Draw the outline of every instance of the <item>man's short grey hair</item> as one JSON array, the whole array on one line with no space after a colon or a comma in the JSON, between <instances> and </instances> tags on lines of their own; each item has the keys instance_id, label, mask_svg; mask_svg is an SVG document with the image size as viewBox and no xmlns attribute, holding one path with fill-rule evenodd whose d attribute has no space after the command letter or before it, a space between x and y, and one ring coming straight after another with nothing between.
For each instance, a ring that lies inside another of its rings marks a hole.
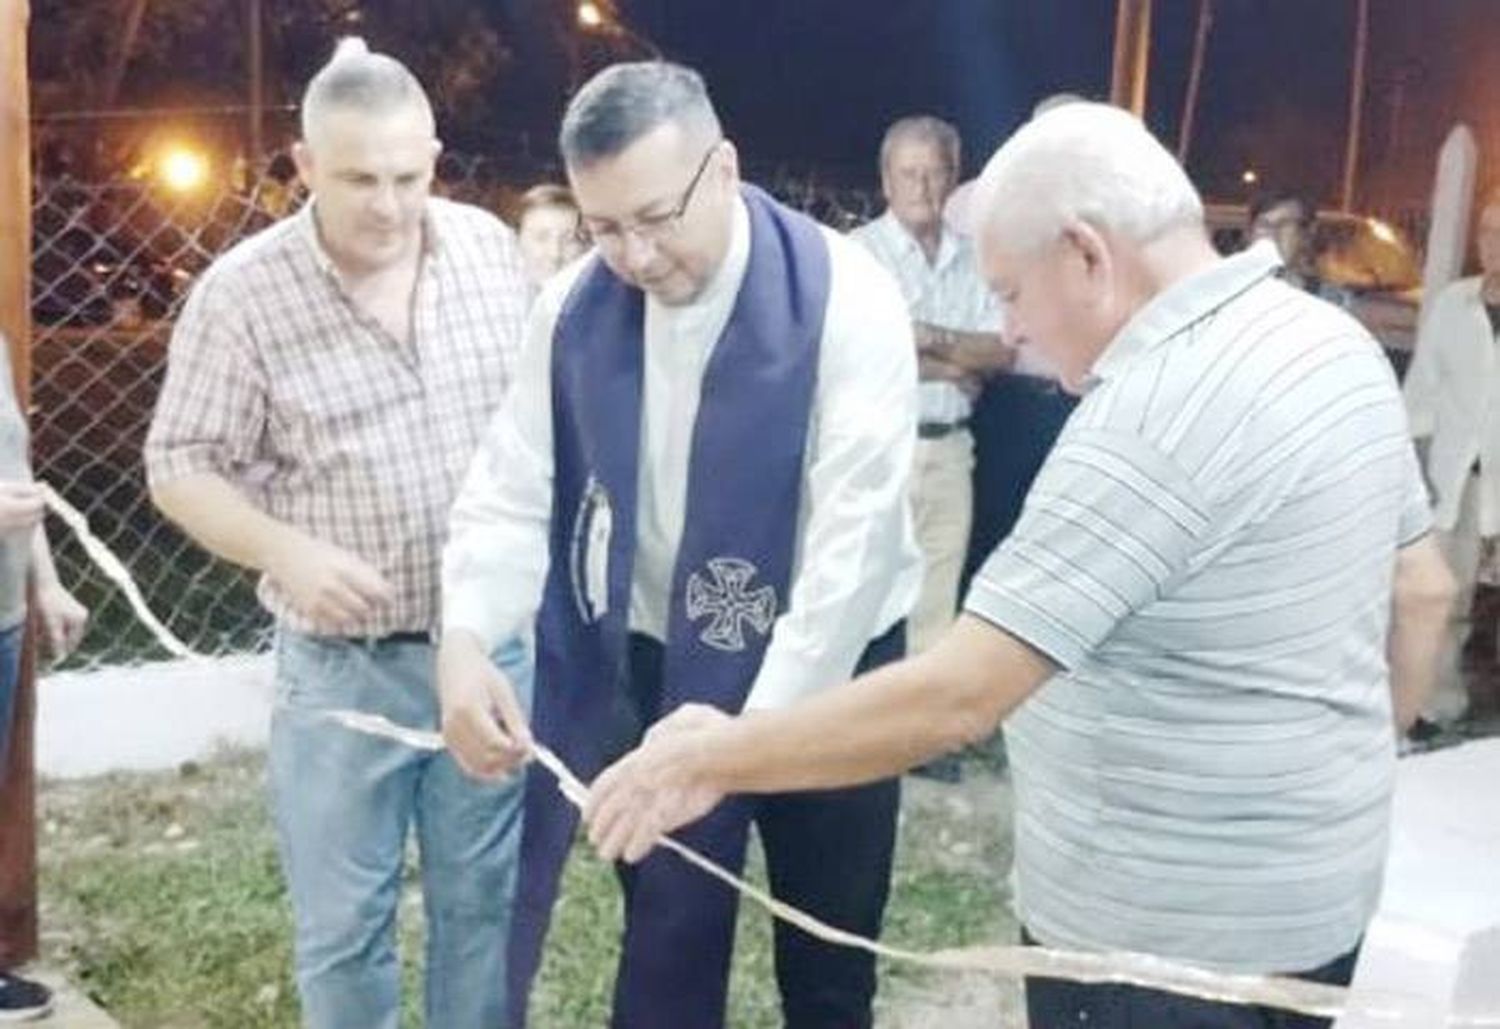
<instances>
[{"instance_id":1,"label":"man's short grey hair","mask_svg":"<svg viewBox=\"0 0 1500 1029\"><path fill-rule=\"evenodd\" d=\"M382 115L409 105L417 106L431 118L431 105L417 78L402 63L386 54L371 52L362 38L346 37L339 42L331 58L314 76L306 88L301 107L301 127L304 140L312 138L326 113L335 109L352 110L367 114Z\"/></svg>"},{"instance_id":2,"label":"man's short grey hair","mask_svg":"<svg viewBox=\"0 0 1500 1029\"><path fill-rule=\"evenodd\" d=\"M664 124L676 124L688 134L708 142L722 136L722 129L701 76L690 68L664 61L621 63L604 69L585 84L571 100L564 115L559 133L559 148L566 165L580 168L617 155L641 138Z\"/></svg>"},{"instance_id":3,"label":"man's short grey hair","mask_svg":"<svg viewBox=\"0 0 1500 1029\"><path fill-rule=\"evenodd\" d=\"M1202 200L1178 162L1132 113L1110 105L1088 101L1060 105L1025 123L995 153L981 175L976 195L977 229L981 236L993 229L997 243L1012 254L1029 254L1055 240L1070 221L1079 220L1139 243L1148 242L1178 226L1203 226Z\"/></svg>"},{"instance_id":4,"label":"man's short grey hair","mask_svg":"<svg viewBox=\"0 0 1500 1029\"><path fill-rule=\"evenodd\" d=\"M898 144L908 141L924 142L933 146L947 163L950 170L957 176L961 161L961 141L958 131L949 123L937 117L926 115L902 117L889 126L882 140L879 157L879 169L883 173L887 166L892 152Z\"/></svg>"}]
</instances>

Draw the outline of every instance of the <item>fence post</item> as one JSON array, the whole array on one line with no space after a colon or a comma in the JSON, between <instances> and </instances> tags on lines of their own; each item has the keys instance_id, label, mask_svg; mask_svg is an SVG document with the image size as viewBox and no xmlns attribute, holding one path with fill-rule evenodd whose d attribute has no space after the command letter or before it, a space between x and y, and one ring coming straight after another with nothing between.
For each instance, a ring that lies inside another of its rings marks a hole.
<instances>
[{"instance_id":1,"label":"fence post","mask_svg":"<svg viewBox=\"0 0 1500 1029\"><path fill-rule=\"evenodd\" d=\"M30 8L27 0L0 0L0 328L8 341L20 410L28 410L30 318L29 287L31 228L29 120L27 69L27 34ZM34 958L37 945L37 921L33 738L35 691L32 657L32 632L28 632L6 766L0 770L0 969Z\"/></svg>"}]
</instances>

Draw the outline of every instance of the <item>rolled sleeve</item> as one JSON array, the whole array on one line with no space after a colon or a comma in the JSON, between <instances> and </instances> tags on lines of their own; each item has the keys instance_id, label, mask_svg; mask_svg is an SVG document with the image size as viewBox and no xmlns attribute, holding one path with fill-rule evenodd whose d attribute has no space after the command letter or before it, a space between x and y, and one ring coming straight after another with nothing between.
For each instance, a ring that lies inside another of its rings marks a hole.
<instances>
[{"instance_id":1,"label":"rolled sleeve","mask_svg":"<svg viewBox=\"0 0 1500 1029\"><path fill-rule=\"evenodd\" d=\"M1008 632L1064 668L1073 669L1097 648L1124 618L1162 596L1169 584L1187 571L1209 525L1208 506L1198 486L1170 458L1141 438L1115 431L1088 429L1064 437L1042 468L1015 531L982 567L966 600L964 609Z\"/></svg>"},{"instance_id":2,"label":"rolled sleeve","mask_svg":"<svg viewBox=\"0 0 1500 1029\"><path fill-rule=\"evenodd\" d=\"M260 450L266 415L266 379L242 313L226 294L218 278L204 279L190 297L174 327L168 353L168 369L142 453L149 481L154 485L202 472L231 477L252 463Z\"/></svg>"}]
</instances>

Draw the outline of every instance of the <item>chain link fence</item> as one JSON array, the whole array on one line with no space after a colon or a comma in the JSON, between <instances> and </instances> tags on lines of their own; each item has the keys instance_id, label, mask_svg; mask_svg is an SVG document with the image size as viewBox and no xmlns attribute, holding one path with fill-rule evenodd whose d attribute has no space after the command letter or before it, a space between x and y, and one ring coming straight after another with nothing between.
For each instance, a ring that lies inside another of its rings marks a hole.
<instances>
[{"instance_id":1,"label":"chain link fence","mask_svg":"<svg viewBox=\"0 0 1500 1029\"><path fill-rule=\"evenodd\" d=\"M223 251L295 210L302 198L290 160L281 155L252 170L238 168L218 187L172 193L147 177L86 182L67 176L38 178L34 194L32 294L32 424L35 473L86 515L93 530L129 567L151 608L173 632L199 652L227 656L266 648L272 625L254 597L255 575L210 555L161 517L149 499L140 453L165 371L170 328L195 278ZM138 663L168 656L134 616L121 592L100 574L71 536L54 525L52 535L60 576L93 613L87 637L66 667L83 668ZM445 155L438 165L436 192L507 214L519 193L534 182L557 178L558 169L530 158ZM785 167L768 167L749 175L779 197L835 228L848 229L877 213L879 200L874 190L845 186Z\"/></svg>"}]
</instances>

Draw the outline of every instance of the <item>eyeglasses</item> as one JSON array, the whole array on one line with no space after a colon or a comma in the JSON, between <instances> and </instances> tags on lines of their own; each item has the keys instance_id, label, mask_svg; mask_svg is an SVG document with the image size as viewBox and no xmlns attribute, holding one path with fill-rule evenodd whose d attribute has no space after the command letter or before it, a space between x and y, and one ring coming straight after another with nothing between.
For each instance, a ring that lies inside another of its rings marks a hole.
<instances>
[{"instance_id":1,"label":"eyeglasses","mask_svg":"<svg viewBox=\"0 0 1500 1029\"><path fill-rule=\"evenodd\" d=\"M627 236L633 236L639 241L653 244L668 238L678 230L711 158L718 148L721 140L716 140L705 153L679 201L671 210L664 213L643 216L632 222L622 223L592 220L580 215L575 232L582 245L597 245L602 249L617 248L623 245Z\"/></svg>"}]
</instances>

